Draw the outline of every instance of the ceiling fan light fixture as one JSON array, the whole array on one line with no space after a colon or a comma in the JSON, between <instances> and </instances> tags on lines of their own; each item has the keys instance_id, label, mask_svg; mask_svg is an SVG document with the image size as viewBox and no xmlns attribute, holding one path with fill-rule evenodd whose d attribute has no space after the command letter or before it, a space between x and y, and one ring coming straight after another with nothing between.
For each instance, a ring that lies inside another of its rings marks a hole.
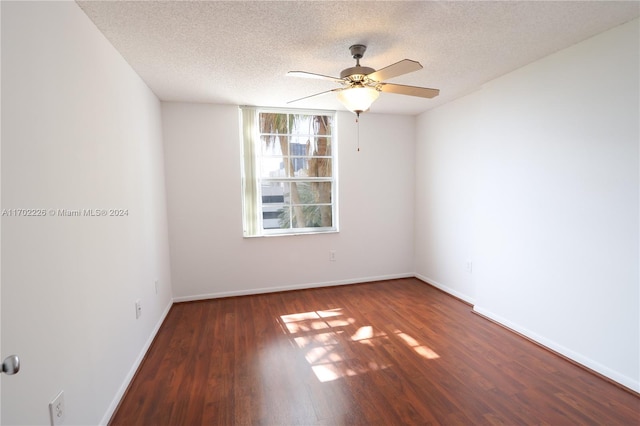
<instances>
[{"instance_id":1,"label":"ceiling fan light fixture","mask_svg":"<svg viewBox=\"0 0 640 426\"><path fill-rule=\"evenodd\" d=\"M287 102L292 103L328 93L337 92L338 100L349 110L359 115L363 112L368 111L371 105L378 97L380 91L423 98L432 98L439 95L439 90L435 89L389 83L384 81L424 68L420 63L409 59L405 59L378 70L360 65L360 61L366 50L366 46L358 44L350 47L350 53L356 61L356 65L341 71L340 78L302 71L291 71L286 74L292 76L313 78L332 81L343 85L344 87L325 91Z\"/></svg>"},{"instance_id":2,"label":"ceiling fan light fixture","mask_svg":"<svg viewBox=\"0 0 640 426\"><path fill-rule=\"evenodd\" d=\"M379 91L372 87L360 86L356 86L339 91L337 95L339 101L350 111L359 114L368 110L373 102L379 97Z\"/></svg>"}]
</instances>

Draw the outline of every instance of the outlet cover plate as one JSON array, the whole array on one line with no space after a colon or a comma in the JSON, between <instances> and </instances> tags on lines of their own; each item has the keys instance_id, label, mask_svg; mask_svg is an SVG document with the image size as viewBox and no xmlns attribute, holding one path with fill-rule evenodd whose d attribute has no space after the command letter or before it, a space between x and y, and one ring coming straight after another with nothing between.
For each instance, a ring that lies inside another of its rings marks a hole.
<instances>
[{"instance_id":1,"label":"outlet cover plate","mask_svg":"<svg viewBox=\"0 0 640 426\"><path fill-rule=\"evenodd\" d=\"M49 408L51 424L53 426L63 425L64 421L66 412L64 400L64 392L60 390L60 392L49 404Z\"/></svg>"},{"instance_id":2,"label":"outlet cover plate","mask_svg":"<svg viewBox=\"0 0 640 426\"><path fill-rule=\"evenodd\" d=\"M336 251L334 250L329 250L329 261L334 262L336 261Z\"/></svg>"}]
</instances>

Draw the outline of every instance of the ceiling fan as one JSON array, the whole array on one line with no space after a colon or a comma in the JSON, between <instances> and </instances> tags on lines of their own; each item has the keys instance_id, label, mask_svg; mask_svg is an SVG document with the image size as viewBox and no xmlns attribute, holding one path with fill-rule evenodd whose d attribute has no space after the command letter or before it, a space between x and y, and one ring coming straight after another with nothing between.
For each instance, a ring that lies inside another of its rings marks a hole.
<instances>
[{"instance_id":1,"label":"ceiling fan","mask_svg":"<svg viewBox=\"0 0 640 426\"><path fill-rule=\"evenodd\" d=\"M329 80L341 84L341 87L290 101L289 103L295 102L332 92L337 92L338 98L346 108L358 115L368 110L373 102L379 97L379 92L392 93L427 98L432 98L440 94L438 89L427 88L389 83L383 81L424 68L419 62L407 59L398 62L378 70L360 65L360 61L366 50L366 45L356 44L349 47L351 55L356 61L356 65L341 71L340 78L301 71L291 71L286 74L291 76Z\"/></svg>"}]
</instances>

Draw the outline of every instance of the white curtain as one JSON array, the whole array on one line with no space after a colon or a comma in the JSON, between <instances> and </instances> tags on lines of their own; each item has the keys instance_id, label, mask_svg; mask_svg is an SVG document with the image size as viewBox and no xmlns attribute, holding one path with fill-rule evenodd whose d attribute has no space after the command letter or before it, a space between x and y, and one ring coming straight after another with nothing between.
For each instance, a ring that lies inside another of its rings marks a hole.
<instances>
[{"instance_id":1,"label":"white curtain","mask_svg":"<svg viewBox=\"0 0 640 426\"><path fill-rule=\"evenodd\" d=\"M244 236L254 236L259 235L260 206L258 198L258 189L256 183L255 149L258 132L258 120L255 108L247 107L241 107L242 116L243 158L243 180L242 180L244 196L243 201L243 228Z\"/></svg>"}]
</instances>

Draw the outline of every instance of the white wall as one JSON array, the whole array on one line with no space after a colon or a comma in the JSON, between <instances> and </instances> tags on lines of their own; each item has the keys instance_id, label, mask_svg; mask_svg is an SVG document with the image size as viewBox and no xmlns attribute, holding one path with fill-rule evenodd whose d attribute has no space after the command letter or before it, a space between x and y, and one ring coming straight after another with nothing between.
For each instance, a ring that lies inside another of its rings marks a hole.
<instances>
[{"instance_id":1,"label":"white wall","mask_svg":"<svg viewBox=\"0 0 640 426\"><path fill-rule=\"evenodd\" d=\"M128 217L2 217L2 345L4 352L20 354L23 370L16 376L2 378L2 424L49 424L48 403L60 390L64 390L66 403L66 424L96 424L107 421L149 340L171 302L171 291L159 101L74 2L2 2L2 209L129 209ZM134 301L142 299L143 316L135 320ZM154 279L161 281L159 295L154 292Z\"/></svg>"},{"instance_id":2,"label":"white wall","mask_svg":"<svg viewBox=\"0 0 640 426\"><path fill-rule=\"evenodd\" d=\"M355 115L338 113L339 177L339 233L316 235L252 238L242 238L240 164L239 115L237 107L200 104L162 103L162 117L165 148L172 278L175 296L180 300L271 291L290 288L337 284L411 275L413 271L413 220L415 119L411 117L367 114L360 118L361 151L357 153ZM329 250L336 250L337 262L329 262Z\"/></svg>"},{"instance_id":3,"label":"white wall","mask_svg":"<svg viewBox=\"0 0 640 426\"><path fill-rule=\"evenodd\" d=\"M639 28L637 19L492 81L474 94L418 117L417 149L416 272L434 280L474 301L476 310L511 327L633 389L640 390L639 194L640 190L639 143ZM466 258L473 260L473 274L464 275Z\"/></svg>"},{"instance_id":4,"label":"white wall","mask_svg":"<svg viewBox=\"0 0 640 426\"><path fill-rule=\"evenodd\" d=\"M475 140L478 134L477 112L482 106L477 92L447 104L419 118L417 129L416 160L416 194L415 252L416 272L418 277L470 303L475 302L475 289L472 278L473 266L472 246L473 238L472 214L474 193L474 177L477 157ZM470 261L471 274L467 265Z\"/></svg>"}]
</instances>

